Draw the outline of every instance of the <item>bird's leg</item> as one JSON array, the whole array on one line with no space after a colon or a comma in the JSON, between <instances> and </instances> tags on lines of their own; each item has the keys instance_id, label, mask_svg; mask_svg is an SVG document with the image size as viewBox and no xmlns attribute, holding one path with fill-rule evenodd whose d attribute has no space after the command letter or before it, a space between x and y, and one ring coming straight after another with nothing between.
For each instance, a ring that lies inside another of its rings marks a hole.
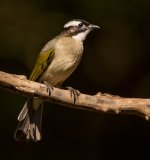
<instances>
[{"instance_id":1,"label":"bird's leg","mask_svg":"<svg viewBox=\"0 0 150 160\"><path fill-rule=\"evenodd\" d=\"M70 95L73 100L74 105L75 104L77 99L79 98L77 97L81 94L80 93L79 91L72 88L73 87L67 86L69 87L65 87L70 91Z\"/></svg>"},{"instance_id":2,"label":"bird's leg","mask_svg":"<svg viewBox=\"0 0 150 160\"><path fill-rule=\"evenodd\" d=\"M47 81L43 81L43 82L46 86L47 87L47 91L49 94L50 97L53 90L54 89L52 85L50 85Z\"/></svg>"}]
</instances>

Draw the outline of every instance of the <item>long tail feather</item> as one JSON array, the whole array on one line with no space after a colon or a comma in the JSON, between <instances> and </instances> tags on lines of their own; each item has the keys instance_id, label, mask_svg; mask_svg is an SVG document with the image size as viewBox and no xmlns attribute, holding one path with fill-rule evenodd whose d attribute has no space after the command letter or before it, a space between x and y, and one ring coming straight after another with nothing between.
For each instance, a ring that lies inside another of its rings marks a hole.
<instances>
[{"instance_id":1,"label":"long tail feather","mask_svg":"<svg viewBox=\"0 0 150 160\"><path fill-rule=\"evenodd\" d=\"M37 141L41 140L41 126L42 116L43 104L42 100L40 100L36 98L29 98L25 104L18 117L19 123L14 135L14 139L18 141L32 140Z\"/></svg>"}]
</instances>

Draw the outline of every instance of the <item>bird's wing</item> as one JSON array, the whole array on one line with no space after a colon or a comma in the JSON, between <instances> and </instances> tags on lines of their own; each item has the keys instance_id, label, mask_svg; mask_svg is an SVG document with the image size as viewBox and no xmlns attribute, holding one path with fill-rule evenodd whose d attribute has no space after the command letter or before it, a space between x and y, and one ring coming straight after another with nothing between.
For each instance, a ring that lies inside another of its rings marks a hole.
<instances>
[{"instance_id":1,"label":"bird's wing","mask_svg":"<svg viewBox=\"0 0 150 160\"><path fill-rule=\"evenodd\" d=\"M41 51L41 52L38 57L36 61L35 65L31 74L29 80L35 81L39 81L38 80L47 68L48 66L51 62L54 56L55 52L54 48L51 47L50 49Z\"/></svg>"}]
</instances>

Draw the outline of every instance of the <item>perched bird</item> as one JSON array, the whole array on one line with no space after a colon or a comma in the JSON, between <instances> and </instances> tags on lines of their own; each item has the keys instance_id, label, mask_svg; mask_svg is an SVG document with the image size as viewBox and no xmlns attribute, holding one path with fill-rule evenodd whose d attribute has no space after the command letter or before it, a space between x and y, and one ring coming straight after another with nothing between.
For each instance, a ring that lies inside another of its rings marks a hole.
<instances>
[{"instance_id":1,"label":"perched bird","mask_svg":"<svg viewBox=\"0 0 150 160\"><path fill-rule=\"evenodd\" d=\"M29 80L33 81L37 81L41 83L45 83L48 86L52 86L59 87L72 73L77 67L81 59L83 51L83 42L88 34L94 29L99 28L101 28L99 26L91 24L84 20L77 19L73 19L75 20L70 21L64 25L64 30L57 36L53 39L48 42L41 51L36 61L35 65L31 74ZM38 141L41 140L41 122L42 118L43 100L40 99L35 97L36 98L29 98L25 104L18 117L19 124L15 132L14 136L15 140L19 141L28 140Z\"/></svg>"}]
</instances>

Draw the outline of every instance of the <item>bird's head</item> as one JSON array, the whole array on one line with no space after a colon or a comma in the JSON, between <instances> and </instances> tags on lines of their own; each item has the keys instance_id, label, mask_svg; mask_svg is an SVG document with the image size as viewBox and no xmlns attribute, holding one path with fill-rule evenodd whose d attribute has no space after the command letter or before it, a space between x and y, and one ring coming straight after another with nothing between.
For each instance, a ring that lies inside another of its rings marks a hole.
<instances>
[{"instance_id":1,"label":"bird's head","mask_svg":"<svg viewBox=\"0 0 150 160\"><path fill-rule=\"evenodd\" d=\"M79 19L75 19L73 20L72 20L68 22L64 25L65 30L68 35L68 36L72 36L72 38L73 38L80 41L84 41L89 32L93 30L94 29L96 29L101 28L99 26L91 24L88 22L84 20Z\"/></svg>"}]
</instances>

